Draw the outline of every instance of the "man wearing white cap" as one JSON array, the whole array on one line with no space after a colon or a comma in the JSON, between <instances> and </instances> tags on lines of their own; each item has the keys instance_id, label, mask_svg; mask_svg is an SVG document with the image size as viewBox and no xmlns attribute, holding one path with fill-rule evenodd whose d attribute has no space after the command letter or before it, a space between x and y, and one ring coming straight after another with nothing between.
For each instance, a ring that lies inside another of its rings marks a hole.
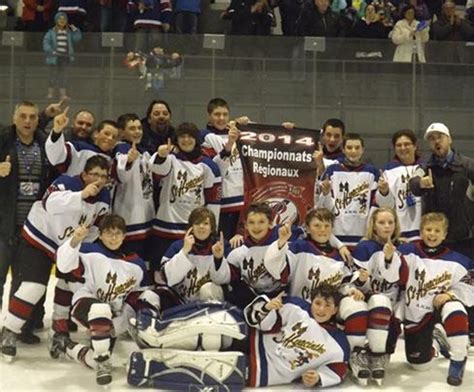
<instances>
[{"instance_id":1,"label":"man wearing white cap","mask_svg":"<svg viewBox=\"0 0 474 392\"><path fill-rule=\"evenodd\" d=\"M434 212L442 212L448 217L449 225L445 243L449 248L465 255L474 261L474 160L452 149L452 139L448 127L441 123L432 123L425 132L424 138L428 143L432 153L425 166L420 166L415 172L409 183L412 193L416 196L422 196L422 203L423 213ZM469 310L470 324L470 333L471 347L474 343L474 312L472 306Z\"/></svg>"}]
</instances>

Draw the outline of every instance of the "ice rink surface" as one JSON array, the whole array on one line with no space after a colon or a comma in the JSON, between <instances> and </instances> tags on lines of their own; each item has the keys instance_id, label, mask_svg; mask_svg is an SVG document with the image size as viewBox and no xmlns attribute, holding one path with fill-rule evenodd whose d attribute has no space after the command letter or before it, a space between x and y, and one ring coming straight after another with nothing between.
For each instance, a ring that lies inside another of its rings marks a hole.
<instances>
[{"instance_id":1,"label":"ice rink surface","mask_svg":"<svg viewBox=\"0 0 474 392\"><path fill-rule=\"evenodd\" d=\"M51 359L48 352L48 338L51 321L50 316L45 318L46 328L38 333L42 340L41 345L29 346L19 343L17 357L14 363L9 364L0 359L0 392L21 391L58 391L67 392L104 391L104 388L97 386L95 382L95 372L79 364L65 359L55 360ZM397 350L391 359L387 369L387 375L383 386L370 385L364 388L358 386L349 378L341 385L325 390L350 391L357 391L366 390L370 391L383 390L388 392L403 391L474 391L474 357L469 357L463 383L460 387L451 387L446 382L448 360L441 357L433 360L430 370L423 372L417 372L411 369L406 365L404 357L404 342L402 338L398 343ZM127 339L120 339L117 343L113 356L113 381L108 390L113 392L138 390L127 385L126 378L126 370L129 354L137 349L134 343ZM258 388L262 391L289 391L308 390L301 385L293 384L278 387ZM87 335L83 330L72 335L72 339L87 342ZM47 309L47 315L51 314L51 298L52 290L48 290ZM249 388L248 391L257 391Z\"/></svg>"}]
</instances>

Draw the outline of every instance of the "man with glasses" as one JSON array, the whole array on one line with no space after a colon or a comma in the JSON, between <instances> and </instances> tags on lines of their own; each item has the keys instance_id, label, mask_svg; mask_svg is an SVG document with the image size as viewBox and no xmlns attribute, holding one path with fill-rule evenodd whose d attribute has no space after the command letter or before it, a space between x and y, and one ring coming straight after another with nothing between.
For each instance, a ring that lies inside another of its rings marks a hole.
<instances>
[{"instance_id":1,"label":"man with glasses","mask_svg":"<svg viewBox=\"0 0 474 392\"><path fill-rule=\"evenodd\" d=\"M23 228L19 245L14 258L20 278L18 289L12 294L3 322L1 349L4 359L12 361L16 354L16 339L26 321L30 318L34 307L44 294L48 283L56 249L73 235L75 229L79 224L91 227L88 238L92 241L97 237L98 231L96 227L101 218L109 211L110 201L110 194L106 187L110 167L107 159L99 155L95 155L87 160L83 172L77 176L60 176L47 190L41 200L34 203ZM71 294L65 281L58 278L54 301L53 328L55 334L64 337L68 334L67 323ZM55 117L55 127L58 121ZM53 349L50 354L54 356Z\"/></svg>"}]
</instances>

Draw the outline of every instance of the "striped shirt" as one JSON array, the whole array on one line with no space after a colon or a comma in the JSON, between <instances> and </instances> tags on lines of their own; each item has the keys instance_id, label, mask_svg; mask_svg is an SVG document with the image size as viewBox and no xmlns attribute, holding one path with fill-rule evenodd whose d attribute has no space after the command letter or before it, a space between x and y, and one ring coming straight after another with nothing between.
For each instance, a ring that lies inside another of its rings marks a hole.
<instances>
[{"instance_id":1,"label":"striped shirt","mask_svg":"<svg viewBox=\"0 0 474 392\"><path fill-rule=\"evenodd\" d=\"M57 40L57 45L56 50L59 56L60 55L67 55L68 51L67 30L57 30L57 36L56 34Z\"/></svg>"},{"instance_id":2,"label":"striped shirt","mask_svg":"<svg viewBox=\"0 0 474 392\"><path fill-rule=\"evenodd\" d=\"M23 225L26 218L32 205L39 197L40 186L42 171L41 150L39 145L36 141L29 145L24 145L18 139L16 144L18 159L18 183L19 185L16 208L16 225Z\"/></svg>"}]
</instances>

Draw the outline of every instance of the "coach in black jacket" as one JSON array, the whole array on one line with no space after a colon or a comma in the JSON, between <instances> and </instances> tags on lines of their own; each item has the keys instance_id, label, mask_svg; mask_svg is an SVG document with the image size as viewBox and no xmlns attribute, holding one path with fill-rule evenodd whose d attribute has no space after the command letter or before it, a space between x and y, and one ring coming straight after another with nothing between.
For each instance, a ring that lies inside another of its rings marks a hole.
<instances>
[{"instance_id":1,"label":"coach in black jacket","mask_svg":"<svg viewBox=\"0 0 474 392\"><path fill-rule=\"evenodd\" d=\"M450 248L464 254L472 259L474 255L474 239L473 235L474 223L474 160L457 152L451 147L452 141L449 129L443 123L433 123L427 128L424 139L429 143L432 154L424 167L419 168L411 179L409 185L414 195L422 197L423 213L434 212L442 212L449 218L449 225L446 243Z\"/></svg>"}]
</instances>

